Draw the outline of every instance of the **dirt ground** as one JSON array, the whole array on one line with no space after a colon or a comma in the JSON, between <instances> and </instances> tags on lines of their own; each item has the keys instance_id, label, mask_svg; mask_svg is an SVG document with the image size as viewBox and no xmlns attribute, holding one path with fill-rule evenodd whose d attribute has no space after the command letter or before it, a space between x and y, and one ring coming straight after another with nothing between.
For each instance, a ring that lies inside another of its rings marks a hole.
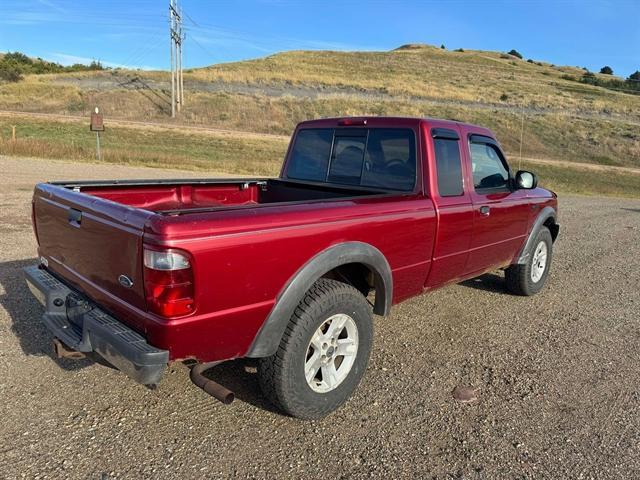
<instances>
[{"instance_id":1,"label":"dirt ground","mask_svg":"<svg viewBox=\"0 0 640 480\"><path fill-rule=\"evenodd\" d=\"M53 359L50 334L40 322L41 308L23 284L21 268L34 262L36 246L29 222L32 184L40 180L93 178L189 176L193 173L0 157L0 478L328 478L640 478L640 323L640 201L561 196L561 231L547 288L531 299L505 294L502 275L491 274L428 294L395 307L390 318L377 320L374 351L366 377L351 402L323 421L303 422L275 413L260 395L251 361L229 362L214 369L211 376L236 392L237 401L229 406L221 405L189 382L187 366L173 364L158 389L151 390L130 381L121 373L90 360L74 361ZM450 391L459 384L478 388L479 401L468 405L454 402Z\"/></svg>"}]
</instances>

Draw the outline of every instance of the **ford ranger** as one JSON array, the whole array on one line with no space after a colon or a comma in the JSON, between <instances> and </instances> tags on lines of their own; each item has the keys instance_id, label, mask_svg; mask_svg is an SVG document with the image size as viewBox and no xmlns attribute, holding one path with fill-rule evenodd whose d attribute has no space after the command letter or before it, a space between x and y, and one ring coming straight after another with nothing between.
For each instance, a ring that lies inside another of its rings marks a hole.
<instances>
[{"instance_id":1,"label":"ford ranger","mask_svg":"<svg viewBox=\"0 0 640 480\"><path fill-rule=\"evenodd\" d=\"M549 274L553 245L559 231L556 194L537 186L536 176L528 171L513 172L492 132L485 128L446 120L401 118L341 118L302 122L296 128L278 178L50 182L36 185L32 204L33 226L38 245L39 264L25 269L28 286L45 307L43 321L65 351L97 353L140 384L158 384L169 361L191 360L193 381L218 398L230 402L232 393L201 374L214 363L245 357L257 359L260 384L267 399L289 415L309 419L323 417L344 403L355 390L366 369L373 342L373 315L386 317L394 304L435 288L503 268L507 287L514 294L531 295L541 290Z\"/></svg>"}]
</instances>

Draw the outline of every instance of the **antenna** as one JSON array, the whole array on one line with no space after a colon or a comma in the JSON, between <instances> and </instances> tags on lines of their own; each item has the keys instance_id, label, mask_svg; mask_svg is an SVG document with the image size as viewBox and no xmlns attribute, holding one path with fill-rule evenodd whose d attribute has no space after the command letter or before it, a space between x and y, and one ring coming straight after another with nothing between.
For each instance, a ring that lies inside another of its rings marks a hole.
<instances>
[{"instance_id":1,"label":"antenna","mask_svg":"<svg viewBox=\"0 0 640 480\"><path fill-rule=\"evenodd\" d=\"M525 112L524 107L524 101L521 108L521 131L520 135L519 156L519 165L518 169L521 170L522 156L523 141L524 125L524 117L525 119L524 112Z\"/></svg>"}]
</instances>

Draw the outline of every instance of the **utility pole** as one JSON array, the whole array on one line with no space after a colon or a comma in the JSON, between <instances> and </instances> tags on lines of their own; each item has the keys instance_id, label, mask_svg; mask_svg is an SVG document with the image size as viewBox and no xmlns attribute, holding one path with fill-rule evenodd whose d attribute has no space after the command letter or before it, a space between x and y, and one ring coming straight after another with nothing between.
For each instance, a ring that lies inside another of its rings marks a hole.
<instances>
[{"instance_id":1,"label":"utility pole","mask_svg":"<svg viewBox=\"0 0 640 480\"><path fill-rule=\"evenodd\" d=\"M180 112L184 101L183 84L182 49L182 45L184 38L182 27L182 10L178 6L178 0L170 0L169 6L170 28L170 48L172 100L171 101L171 116L175 118L176 112Z\"/></svg>"}]
</instances>

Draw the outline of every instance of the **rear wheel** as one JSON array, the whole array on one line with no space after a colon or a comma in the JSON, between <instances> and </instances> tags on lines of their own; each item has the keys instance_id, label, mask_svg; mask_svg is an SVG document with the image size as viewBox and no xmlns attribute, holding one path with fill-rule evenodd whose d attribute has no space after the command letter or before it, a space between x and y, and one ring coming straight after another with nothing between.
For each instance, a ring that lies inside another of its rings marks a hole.
<instances>
[{"instance_id":1,"label":"rear wheel","mask_svg":"<svg viewBox=\"0 0 640 480\"><path fill-rule=\"evenodd\" d=\"M512 265L506 269L505 274L506 283L508 290L515 294L527 296L533 295L541 290L545 283L549 273L552 257L553 240L550 232L547 227L542 227L536 236L533 246L526 263L522 264Z\"/></svg>"},{"instance_id":2,"label":"rear wheel","mask_svg":"<svg viewBox=\"0 0 640 480\"><path fill-rule=\"evenodd\" d=\"M321 279L312 286L298 306L291 318L277 351L273 356L261 359L258 365L260 385L266 397L276 406L290 415L306 419L322 418L336 409L350 397L360 381L366 369L372 345L373 329L371 308L362 293L350 285L335 280Z\"/></svg>"}]
</instances>

